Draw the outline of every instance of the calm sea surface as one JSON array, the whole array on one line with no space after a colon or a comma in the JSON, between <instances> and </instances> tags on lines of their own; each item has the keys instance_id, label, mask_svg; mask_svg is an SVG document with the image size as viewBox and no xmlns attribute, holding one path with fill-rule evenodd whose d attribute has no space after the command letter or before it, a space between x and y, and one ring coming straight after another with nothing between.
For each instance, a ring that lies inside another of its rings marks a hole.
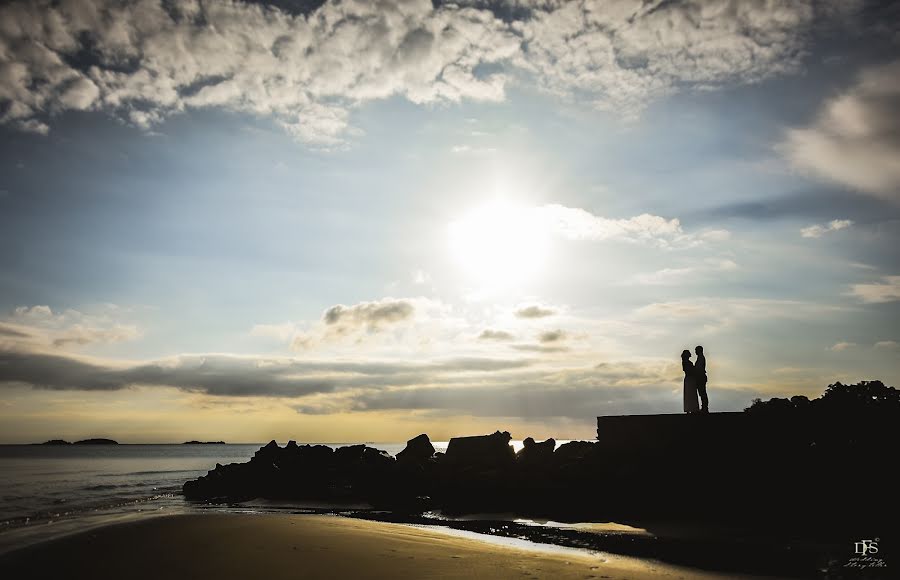
<instances>
[{"instance_id":1,"label":"calm sea surface","mask_svg":"<svg viewBox=\"0 0 900 580\"><path fill-rule=\"evenodd\" d=\"M253 444L57 446L41 445L0 445L0 553L24 545L100 525L154 514L162 515L206 508L184 501L180 489L185 481L205 474L218 463L223 464L248 461L262 444ZM395 456L406 443L393 444L368 443ZM219 509L239 509L243 507L257 511L266 509L265 504L259 502L246 506L227 506ZM433 442L437 451L446 451L447 442ZM521 449L521 441L513 441L515 450ZM353 443L329 444L332 448Z\"/></svg>"}]
</instances>

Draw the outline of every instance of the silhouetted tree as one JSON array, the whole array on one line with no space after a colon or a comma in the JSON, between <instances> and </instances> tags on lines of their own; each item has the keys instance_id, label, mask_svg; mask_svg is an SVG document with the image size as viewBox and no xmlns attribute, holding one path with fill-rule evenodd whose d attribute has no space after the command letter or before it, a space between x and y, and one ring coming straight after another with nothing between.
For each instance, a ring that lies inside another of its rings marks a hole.
<instances>
[{"instance_id":1,"label":"silhouetted tree","mask_svg":"<svg viewBox=\"0 0 900 580\"><path fill-rule=\"evenodd\" d=\"M794 396L789 399L783 398L773 398L765 402L758 398L753 399L750 406L745 409L746 412L771 414L798 413L808 412L830 414L857 414L876 410L881 411L900 410L900 391L883 383L879 380L875 380L846 385L839 382L828 385L821 397L811 400L804 396Z\"/></svg>"}]
</instances>

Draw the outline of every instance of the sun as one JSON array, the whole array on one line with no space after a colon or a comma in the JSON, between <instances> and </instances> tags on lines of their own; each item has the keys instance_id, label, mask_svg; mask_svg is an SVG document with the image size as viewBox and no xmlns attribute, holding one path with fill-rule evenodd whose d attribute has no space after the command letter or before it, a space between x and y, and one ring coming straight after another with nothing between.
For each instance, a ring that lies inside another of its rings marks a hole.
<instances>
[{"instance_id":1,"label":"sun","mask_svg":"<svg viewBox=\"0 0 900 580\"><path fill-rule=\"evenodd\" d=\"M467 282L485 290L498 290L520 286L534 279L539 275L545 261L548 246L545 231L540 222L538 214L534 209L500 202L484 205L471 211L449 225L449 240L451 252L458 263Z\"/></svg>"}]
</instances>

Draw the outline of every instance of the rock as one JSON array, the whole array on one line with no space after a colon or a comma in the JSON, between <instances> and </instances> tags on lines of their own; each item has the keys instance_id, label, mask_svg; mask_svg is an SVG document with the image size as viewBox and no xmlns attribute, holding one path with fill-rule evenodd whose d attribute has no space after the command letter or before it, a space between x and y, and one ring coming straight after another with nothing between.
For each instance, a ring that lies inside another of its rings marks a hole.
<instances>
[{"instance_id":1,"label":"rock","mask_svg":"<svg viewBox=\"0 0 900 580\"><path fill-rule=\"evenodd\" d=\"M517 453L516 458L517 463L525 465L548 464L552 459L554 450L557 442L551 438L537 444L533 438L529 437L523 441L524 447Z\"/></svg>"},{"instance_id":2,"label":"rock","mask_svg":"<svg viewBox=\"0 0 900 580\"><path fill-rule=\"evenodd\" d=\"M497 431L490 435L452 438L448 445L445 462L455 466L473 466L491 468L504 468L515 462L515 452L509 444L511 437L509 432Z\"/></svg>"},{"instance_id":3,"label":"rock","mask_svg":"<svg viewBox=\"0 0 900 580\"><path fill-rule=\"evenodd\" d=\"M260 462L274 462L280 454L281 448L277 445L276 441L272 440L267 444L256 451L251 461Z\"/></svg>"},{"instance_id":4,"label":"rock","mask_svg":"<svg viewBox=\"0 0 900 580\"><path fill-rule=\"evenodd\" d=\"M557 465L569 463L580 462L584 460L596 449L596 443L585 441L571 441L560 446L553 454L554 461Z\"/></svg>"},{"instance_id":5,"label":"rock","mask_svg":"<svg viewBox=\"0 0 900 580\"><path fill-rule=\"evenodd\" d=\"M421 463L431 458L434 454L435 450L427 435L428 434L420 434L407 442L406 447L397 454L396 458L398 462L407 464L412 463L416 464Z\"/></svg>"},{"instance_id":6,"label":"rock","mask_svg":"<svg viewBox=\"0 0 900 580\"><path fill-rule=\"evenodd\" d=\"M74 442L75 445L116 445L119 443L111 439L99 438L94 438L90 439L82 440Z\"/></svg>"}]
</instances>

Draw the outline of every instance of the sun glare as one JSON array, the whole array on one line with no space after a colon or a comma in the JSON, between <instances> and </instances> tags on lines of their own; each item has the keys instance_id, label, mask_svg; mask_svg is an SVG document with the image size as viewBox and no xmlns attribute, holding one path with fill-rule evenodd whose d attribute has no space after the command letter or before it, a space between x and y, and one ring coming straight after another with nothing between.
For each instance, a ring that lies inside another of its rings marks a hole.
<instances>
[{"instance_id":1,"label":"sun glare","mask_svg":"<svg viewBox=\"0 0 900 580\"><path fill-rule=\"evenodd\" d=\"M474 284L483 289L501 289L523 284L535 278L539 274L545 259L548 245L545 233L534 210L503 203L495 203L477 208L458 220L450 224L449 231L451 252L459 263L468 283Z\"/></svg>"}]
</instances>

